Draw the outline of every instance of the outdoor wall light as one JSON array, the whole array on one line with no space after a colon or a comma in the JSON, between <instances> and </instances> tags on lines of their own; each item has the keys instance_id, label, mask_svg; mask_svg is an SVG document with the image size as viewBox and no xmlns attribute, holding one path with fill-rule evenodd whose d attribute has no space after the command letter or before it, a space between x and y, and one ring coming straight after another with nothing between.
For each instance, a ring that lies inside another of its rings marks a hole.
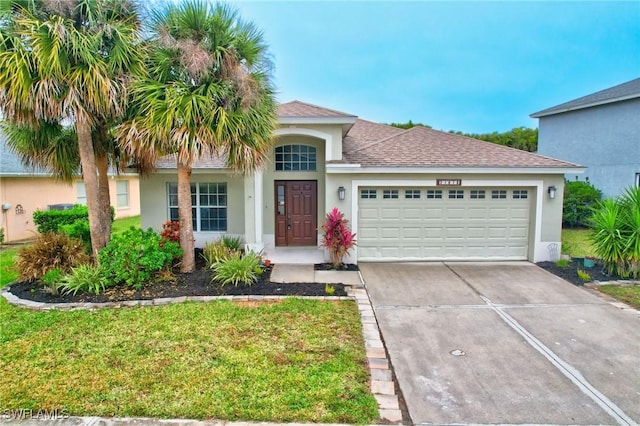
<instances>
[{"instance_id":1,"label":"outdoor wall light","mask_svg":"<svg viewBox=\"0 0 640 426\"><path fill-rule=\"evenodd\" d=\"M556 187L554 186L549 186L548 189L548 194L550 199L555 199L556 195Z\"/></svg>"},{"instance_id":2,"label":"outdoor wall light","mask_svg":"<svg viewBox=\"0 0 640 426\"><path fill-rule=\"evenodd\" d=\"M344 187L343 186L339 186L337 191L338 193L338 197L340 201L346 200L345 199L346 192Z\"/></svg>"}]
</instances>

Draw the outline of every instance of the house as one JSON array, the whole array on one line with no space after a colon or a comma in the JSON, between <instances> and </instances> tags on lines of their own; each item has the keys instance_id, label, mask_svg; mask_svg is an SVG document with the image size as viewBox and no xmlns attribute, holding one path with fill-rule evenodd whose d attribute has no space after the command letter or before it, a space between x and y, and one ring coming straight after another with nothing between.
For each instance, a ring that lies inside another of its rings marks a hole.
<instances>
[{"instance_id":1,"label":"house","mask_svg":"<svg viewBox=\"0 0 640 426\"><path fill-rule=\"evenodd\" d=\"M19 241L33 237L37 234L32 215L36 210L46 210L50 208L64 208L64 205L81 204L86 204L86 196L84 184L79 176L73 183L64 183L41 169L32 169L24 166L17 155L7 146L5 136L0 133L0 228L4 228L5 242ZM112 175L110 181L110 195L116 218L123 218L140 214L140 206L139 179L136 173L128 173L117 175Z\"/></svg>"},{"instance_id":2,"label":"house","mask_svg":"<svg viewBox=\"0 0 640 426\"><path fill-rule=\"evenodd\" d=\"M539 119L538 153L587 166L587 171L580 179L588 180L607 197L617 196L625 189L633 185L640 185L640 77L625 83L531 114L531 117ZM574 180L579 178L574 173L567 173L567 179Z\"/></svg>"},{"instance_id":3,"label":"house","mask_svg":"<svg viewBox=\"0 0 640 426\"><path fill-rule=\"evenodd\" d=\"M206 158L195 164L192 175L193 217L196 245L200 247L224 234L242 235L250 249L270 251L282 247L315 247L322 241L317 230L325 214L335 206L342 211L357 235L358 245L347 261L438 260L518 260L541 261L554 258L560 247L564 174L581 172L581 166L486 142L421 127L404 130L364 120L352 115L297 101L279 105L279 126L275 132L275 147L264 169L250 176L231 174L221 158ZM159 229L166 220L178 218L176 158L166 158L158 164L157 172L140 182L142 226Z\"/></svg>"}]
</instances>

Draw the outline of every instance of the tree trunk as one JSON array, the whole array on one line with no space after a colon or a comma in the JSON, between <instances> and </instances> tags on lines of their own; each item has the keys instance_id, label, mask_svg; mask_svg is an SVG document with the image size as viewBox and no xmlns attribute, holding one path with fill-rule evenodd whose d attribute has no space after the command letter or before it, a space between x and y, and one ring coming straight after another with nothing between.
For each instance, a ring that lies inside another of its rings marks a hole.
<instances>
[{"instance_id":1,"label":"tree trunk","mask_svg":"<svg viewBox=\"0 0 640 426\"><path fill-rule=\"evenodd\" d=\"M192 272L195 268L194 242L192 220L192 206L190 184L191 170L191 166L182 165L179 160L177 165L178 181L178 200L179 222L180 245L183 250L183 256L181 266L181 272Z\"/></svg>"},{"instance_id":2,"label":"tree trunk","mask_svg":"<svg viewBox=\"0 0 640 426\"><path fill-rule=\"evenodd\" d=\"M98 182L97 169L91 135L91 130L88 122L84 119L78 118L76 124L79 150L83 179L85 186L87 201L89 223L93 257L97 263L97 252L106 245L102 231L103 227L101 223L99 196L98 195Z\"/></svg>"},{"instance_id":3,"label":"tree trunk","mask_svg":"<svg viewBox=\"0 0 640 426\"><path fill-rule=\"evenodd\" d=\"M110 197L109 185L108 168L109 168L108 157L106 154L101 154L96 157L97 168L99 173L98 178L98 195L100 207L101 223L103 228L102 232L105 243L105 245L109 243L111 232L111 220Z\"/></svg>"}]
</instances>

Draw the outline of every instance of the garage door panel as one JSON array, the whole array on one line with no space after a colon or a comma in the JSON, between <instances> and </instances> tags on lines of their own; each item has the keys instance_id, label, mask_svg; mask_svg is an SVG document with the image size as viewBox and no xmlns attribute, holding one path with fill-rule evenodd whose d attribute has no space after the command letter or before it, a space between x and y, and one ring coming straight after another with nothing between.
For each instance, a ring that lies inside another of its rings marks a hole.
<instances>
[{"instance_id":1,"label":"garage door panel","mask_svg":"<svg viewBox=\"0 0 640 426\"><path fill-rule=\"evenodd\" d=\"M507 189L507 199L471 199L470 189L463 189L463 199L448 199L446 189L442 199L426 199L427 190L432 188L419 188L421 198L377 199L359 199L358 253L360 258L400 259L404 258L436 260L457 259L527 259L528 249L530 211L533 201L529 199L513 199L512 189ZM492 188L482 188L489 197ZM400 190L400 194L404 194L403 188L391 188ZM384 188L376 188L380 195Z\"/></svg>"}]
</instances>

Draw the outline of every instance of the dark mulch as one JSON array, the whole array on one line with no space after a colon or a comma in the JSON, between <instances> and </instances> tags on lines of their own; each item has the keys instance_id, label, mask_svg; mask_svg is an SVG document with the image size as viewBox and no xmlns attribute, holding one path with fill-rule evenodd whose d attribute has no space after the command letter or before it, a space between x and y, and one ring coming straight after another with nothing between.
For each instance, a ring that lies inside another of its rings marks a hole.
<instances>
[{"instance_id":1,"label":"dark mulch","mask_svg":"<svg viewBox=\"0 0 640 426\"><path fill-rule=\"evenodd\" d=\"M328 270L347 271L358 271L359 269L357 265L355 264L341 264L338 268L334 268L333 264L331 263L319 263L314 265L314 269L324 271Z\"/></svg>"},{"instance_id":2,"label":"dark mulch","mask_svg":"<svg viewBox=\"0 0 640 426\"><path fill-rule=\"evenodd\" d=\"M573 258L566 267L559 266L554 262L540 262L536 264L540 267L570 282L575 285L581 286L585 284L578 276L577 272L579 268L591 276L591 281L606 281L617 280L622 279L615 275L608 275L600 262L596 262L595 266L588 268L583 266L583 258Z\"/></svg>"},{"instance_id":3,"label":"dark mulch","mask_svg":"<svg viewBox=\"0 0 640 426\"><path fill-rule=\"evenodd\" d=\"M10 292L21 298L39 302L52 303L73 303L90 302L94 303L115 302L130 300L148 300L156 298L188 296L250 295L282 295L305 296L326 296L325 283L274 283L270 281L270 277L273 265L265 269L258 282L250 286L242 284L236 287L232 285L221 286L218 282L212 282L212 270L203 267L199 262L198 269L191 273L174 273L171 278L150 283L144 286L139 290L132 288L120 286L109 288L103 293L99 295L88 293L79 293L75 296L71 294L54 296L46 290L40 281L28 281L11 284ZM333 296L346 296L345 286L341 284L334 284L335 291Z\"/></svg>"}]
</instances>

